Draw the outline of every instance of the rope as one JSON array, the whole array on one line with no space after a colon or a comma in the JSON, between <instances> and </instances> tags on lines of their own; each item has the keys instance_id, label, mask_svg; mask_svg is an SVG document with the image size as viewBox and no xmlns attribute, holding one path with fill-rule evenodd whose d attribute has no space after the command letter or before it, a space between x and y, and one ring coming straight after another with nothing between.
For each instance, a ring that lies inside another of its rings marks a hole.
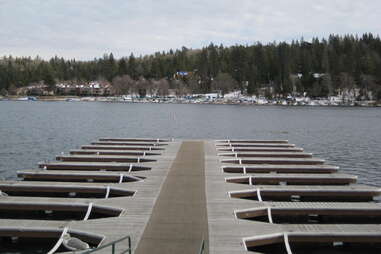
<instances>
[{"instance_id":1,"label":"rope","mask_svg":"<svg viewBox=\"0 0 381 254\"><path fill-rule=\"evenodd\" d=\"M239 159L239 164L242 165L242 159Z\"/></svg>"},{"instance_id":2,"label":"rope","mask_svg":"<svg viewBox=\"0 0 381 254\"><path fill-rule=\"evenodd\" d=\"M288 235L286 232L284 235L284 241L287 252L287 254L292 254L292 253L289 243Z\"/></svg>"},{"instance_id":3,"label":"rope","mask_svg":"<svg viewBox=\"0 0 381 254\"><path fill-rule=\"evenodd\" d=\"M246 167L245 165L243 168L243 173L246 175L247 174Z\"/></svg>"},{"instance_id":4,"label":"rope","mask_svg":"<svg viewBox=\"0 0 381 254\"><path fill-rule=\"evenodd\" d=\"M259 187L258 189L256 189L258 201L262 202L263 201L261 195Z\"/></svg>"},{"instance_id":5,"label":"rope","mask_svg":"<svg viewBox=\"0 0 381 254\"><path fill-rule=\"evenodd\" d=\"M249 185L253 185L253 178L252 180L253 176L249 176Z\"/></svg>"},{"instance_id":6,"label":"rope","mask_svg":"<svg viewBox=\"0 0 381 254\"><path fill-rule=\"evenodd\" d=\"M133 166L134 165L130 164L128 172L131 172L133 168Z\"/></svg>"},{"instance_id":7,"label":"rope","mask_svg":"<svg viewBox=\"0 0 381 254\"><path fill-rule=\"evenodd\" d=\"M140 163L140 157L137 158L137 163Z\"/></svg>"},{"instance_id":8,"label":"rope","mask_svg":"<svg viewBox=\"0 0 381 254\"><path fill-rule=\"evenodd\" d=\"M146 155L146 152L143 152L143 157L147 156Z\"/></svg>"},{"instance_id":9,"label":"rope","mask_svg":"<svg viewBox=\"0 0 381 254\"><path fill-rule=\"evenodd\" d=\"M46 254L52 254L56 252L54 251L57 251L61 244L62 244L64 235L67 233L68 229L69 228L65 227L62 232L60 237L53 248Z\"/></svg>"},{"instance_id":10,"label":"rope","mask_svg":"<svg viewBox=\"0 0 381 254\"><path fill-rule=\"evenodd\" d=\"M123 174L120 174L119 180L119 184L123 182Z\"/></svg>"},{"instance_id":11,"label":"rope","mask_svg":"<svg viewBox=\"0 0 381 254\"><path fill-rule=\"evenodd\" d=\"M107 186L106 191L105 199L107 199L109 196L110 190L110 186Z\"/></svg>"},{"instance_id":12,"label":"rope","mask_svg":"<svg viewBox=\"0 0 381 254\"><path fill-rule=\"evenodd\" d=\"M271 211L271 207L268 207L267 210L268 215L269 223L273 224L272 214Z\"/></svg>"},{"instance_id":13,"label":"rope","mask_svg":"<svg viewBox=\"0 0 381 254\"><path fill-rule=\"evenodd\" d=\"M85 216L83 220L85 221L88 220L89 217L92 209L93 203L89 203L87 211Z\"/></svg>"}]
</instances>

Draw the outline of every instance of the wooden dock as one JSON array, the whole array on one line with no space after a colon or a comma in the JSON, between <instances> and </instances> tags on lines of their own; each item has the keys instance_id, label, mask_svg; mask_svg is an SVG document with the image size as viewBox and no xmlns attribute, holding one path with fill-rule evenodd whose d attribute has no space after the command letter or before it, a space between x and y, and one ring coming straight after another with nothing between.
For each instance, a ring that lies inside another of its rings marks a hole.
<instances>
[{"instance_id":1,"label":"wooden dock","mask_svg":"<svg viewBox=\"0 0 381 254\"><path fill-rule=\"evenodd\" d=\"M279 141L269 142L246 140L222 140L206 144L206 186L209 226L209 253L235 254L245 253L379 253L381 249L381 213L381 205L375 202L373 198L381 194L381 188L356 184L357 180L356 176L339 173L339 167L326 164L324 160L313 158L311 154L305 154L303 149Z\"/></svg>"},{"instance_id":2,"label":"wooden dock","mask_svg":"<svg viewBox=\"0 0 381 254\"><path fill-rule=\"evenodd\" d=\"M357 184L357 177L340 172L337 166L327 165L325 161L284 140L180 140L148 138L118 138L111 137L98 139L92 143L56 156L56 161L39 162L39 169L25 169L18 172L19 181L0 181L0 253L24 244L26 239L32 239L47 252L58 242L64 231L94 247L105 245L126 235L131 235L133 252L138 253L199 253L202 243L206 244L204 253L230 254L251 253L313 253L344 253L349 247L353 253L379 253L381 249L381 205L374 201L374 197L381 195L381 188ZM116 249L117 253L127 247L123 242ZM59 246L56 253L68 251L63 246ZM110 253L110 249L104 249L96 253Z\"/></svg>"}]
</instances>

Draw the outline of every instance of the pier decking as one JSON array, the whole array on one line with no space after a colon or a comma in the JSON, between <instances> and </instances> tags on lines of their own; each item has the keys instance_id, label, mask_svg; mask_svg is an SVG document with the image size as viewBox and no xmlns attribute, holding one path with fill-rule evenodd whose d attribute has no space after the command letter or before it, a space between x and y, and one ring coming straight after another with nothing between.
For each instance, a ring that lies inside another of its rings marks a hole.
<instances>
[{"instance_id":1,"label":"pier decking","mask_svg":"<svg viewBox=\"0 0 381 254\"><path fill-rule=\"evenodd\" d=\"M21 247L26 243L47 252L58 244L57 253L69 251L58 243L65 232L87 243L93 248L104 245L127 235L131 236L133 253L198 253L204 241L206 253L231 254L254 253L343 253L350 248L351 253L379 253L381 249L381 205L374 201L374 197L381 195L381 188L357 184L357 177L340 172L338 167L331 165L285 140L180 140L148 138L112 138L104 138L55 157L57 161L40 162L38 170L25 169L18 172L19 181L0 181L0 252ZM117 245L117 252L126 249L126 245ZM110 249L103 249L97 253L110 253Z\"/></svg>"}]
</instances>

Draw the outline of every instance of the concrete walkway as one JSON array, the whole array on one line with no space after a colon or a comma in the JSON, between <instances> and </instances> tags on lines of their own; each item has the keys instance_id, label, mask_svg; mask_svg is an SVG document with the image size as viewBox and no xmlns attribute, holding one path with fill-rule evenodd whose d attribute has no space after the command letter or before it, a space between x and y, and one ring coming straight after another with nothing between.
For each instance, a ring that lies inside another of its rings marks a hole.
<instances>
[{"instance_id":1,"label":"concrete walkway","mask_svg":"<svg viewBox=\"0 0 381 254\"><path fill-rule=\"evenodd\" d=\"M159 253L194 254L198 253L203 239L207 241L208 235L208 228L205 187L205 175L204 142L200 141L187 141L182 143L180 149L164 183L153 210L152 215L147 225L135 252L136 254Z\"/></svg>"}]
</instances>

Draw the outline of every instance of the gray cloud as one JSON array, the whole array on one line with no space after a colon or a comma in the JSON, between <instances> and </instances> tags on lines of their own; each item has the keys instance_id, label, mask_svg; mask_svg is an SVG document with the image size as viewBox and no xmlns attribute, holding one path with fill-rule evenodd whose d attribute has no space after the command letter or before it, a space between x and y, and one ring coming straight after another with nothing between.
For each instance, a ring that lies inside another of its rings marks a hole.
<instances>
[{"instance_id":1,"label":"gray cloud","mask_svg":"<svg viewBox=\"0 0 381 254\"><path fill-rule=\"evenodd\" d=\"M183 2L172 0L155 1L151 0L48 0L0 0L0 55L27 55L47 57L57 55L69 58L88 59L101 56L106 52L112 52L117 56L125 56L133 52L137 54L146 54L183 46L194 48L205 46L210 43L231 45L238 43L248 44L258 41L266 42L298 39L302 36L306 39L316 36L322 37L334 33L344 34L349 33L361 34L365 32L379 33L381 26L378 20L381 15L381 3L373 0L354 1L350 0L317 0L313 1L291 0L286 1L264 0L212 0L206 1L196 0Z\"/></svg>"}]
</instances>

